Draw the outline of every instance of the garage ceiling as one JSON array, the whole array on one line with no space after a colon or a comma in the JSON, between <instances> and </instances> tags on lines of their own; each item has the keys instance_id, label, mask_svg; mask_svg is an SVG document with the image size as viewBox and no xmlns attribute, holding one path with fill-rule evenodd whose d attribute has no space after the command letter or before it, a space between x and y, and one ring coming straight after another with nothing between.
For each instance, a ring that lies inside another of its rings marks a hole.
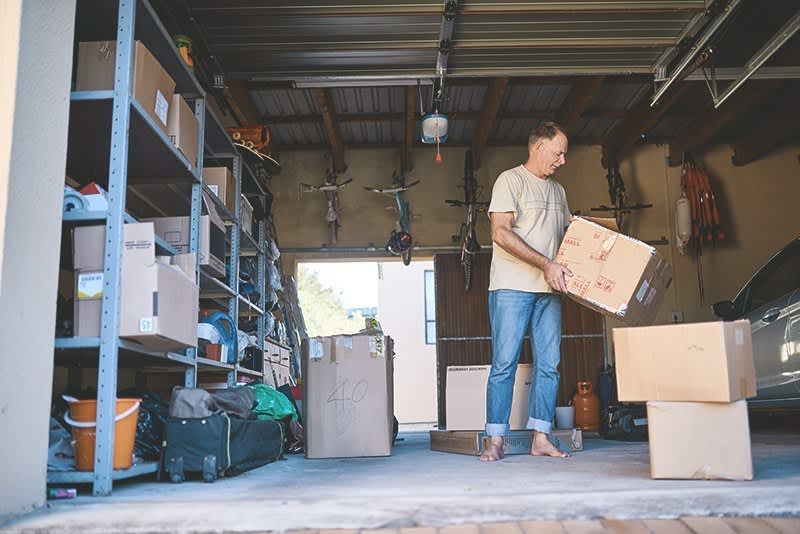
<instances>
[{"instance_id":1,"label":"garage ceiling","mask_svg":"<svg viewBox=\"0 0 800 534\"><path fill-rule=\"evenodd\" d=\"M567 123L572 142L603 144L608 155L621 160L635 144L648 141L671 142L676 160L682 152L722 141L742 142L743 125L780 132L780 136L770 135L764 150L797 137L798 129L786 123L786 113L777 113L778 106L796 106L794 98L800 55L797 34L767 63L765 72L783 65L779 80L751 80L719 110L714 110L698 68L693 79L673 85L656 108L649 105L653 92L653 74L661 65L667 74L730 0L564 0L460 0L448 60L443 109L452 118L449 144L470 146L479 152L489 145L524 144L531 128L548 117ZM292 3L272 0L153 0L177 29L192 36L208 78L224 73L226 101L241 124L269 124L278 149L368 146L399 146L408 151L415 143L421 102L429 110L445 1L441 0L305 0ZM770 0L768 11L759 0L745 0L710 42L714 52L708 64L739 69L799 9L796 0ZM763 149L738 158L739 164L760 156ZM781 125L764 123L764 115Z\"/></svg>"}]
</instances>

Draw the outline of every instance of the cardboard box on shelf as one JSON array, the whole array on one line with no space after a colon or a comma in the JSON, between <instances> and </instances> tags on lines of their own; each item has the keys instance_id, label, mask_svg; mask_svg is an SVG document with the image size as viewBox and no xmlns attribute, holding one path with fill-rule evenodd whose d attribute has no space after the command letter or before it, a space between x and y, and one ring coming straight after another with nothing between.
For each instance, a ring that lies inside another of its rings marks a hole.
<instances>
[{"instance_id":1,"label":"cardboard box on shelf","mask_svg":"<svg viewBox=\"0 0 800 534\"><path fill-rule=\"evenodd\" d=\"M447 368L447 377L445 393L446 397L446 426L448 431L484 430L486 422L486 390L491 365L474 365L472 366L451 366ZM531 387L531 364L520 364L517 369L514 385L511 413L509 423L512 430L518 430L525 429L529 418L529 399Z\"/></svg>"},{"instance_id":2,"label":"cardboard box on shelf","mask_svg":"<svg viewBox=\"0 0 800 534\"><path fill-rule=\"evenodd\" d=\"M176 83L141 41L135 41L132 97L145 109L164 132L168 134L167 128L169 109ZM76 91L84 91L113 90L116 54L116 41L92 41L79 43L76 79Z\"/></svg>"},{"instance_id":3,"label":"cardboard box on shelf","mask_svg":"<svg viewBox=\"0 0 800 534\"><path fill-rule=\"evenodd\" d=\"M156 257L155 252L155 231L152 223L125 224L120 295L120 336L138 342L145 348L155 351L168 351L196 345L197 336L198 288L194 281L194 257L188 254L171 257ZM73 262L76 280L75 311L75 336L80 337L97 337L100 333L100 319L103 288L102 264L104 252L105 226L76 227L73 231Z\"/></svg>"},{"instance_id":4,"label":"cardboard box on shelf","mask_svg":"<svg viewBox=\"0 0 800 534\"><path fill-rule=\"evenodd\" d=\"M658 401L731 402L756 396L756 383L750 324L747 319L733 322L709 322L630 328L617 328L613 329L618 395L621 402Z\"/></svg>"},{"instance_id":5,"label":"cardboard box on shelf","mask_svg":"<svg viewBox=\"0 0 800 534\"><path fill-rule=\"evenodd\" d=\"M647 403L651 475L654 479L710 479L753 480L753 470L747 404L745 400L731 403L666 402L652 401Z\"/></svg>"},{"instance_id":6,"label":"cardboard box on shelf","mask_svg":"<svg viewBox=\"0 0 800 534\"><path fill-rule=\"evenodd\" d=\"M614 220L576 217L570 224L557 254L556 261L568 267L574 275L567 278L568 296L579 303L601 313L614 317L631 326L652 324L665 293L672 280L672 266L653 247L635 239L617 232Z\"/></svg>"},{"instance_id":7,"label":"cardboard box on shelf","mask_svg":"<svg viewBox=\"0 0 800 534\"><path fill-rule=\"evenodd\" d=\"M278 363L273 363L269 361L265 361L265 370L264 383L273 387L276 389L285 384L293 384L293 380L291 374L289 366Z\"/></svg>"},{"instance_id":8,"label":"cardboard box on shelf","mask_svg":"<svg viewBox=\"0 0 800 534\"><path fill-rule=\"evenodd\" d=\"M217 212L214 204L204 192L203 199L204 215L201 215L200 224L200 266L213 275L219 277L225 276L226 272L225 264L226 250L226 227L224 222ZM190 235L190 218L185 216L142 219L154 223L156 233L169 244L182 254L189 252Z\"/></svg>"},{"instance_id":9,"label":"cardboard box on shelf","mask_svg":"<svg viewBox=\"0 0 800 534\"><path fill-rule=\"evenodd\" d=\"M253 225L253 220L254 210L252 205L247 198L243 195L241 195L241 209L240 213L241 221L241 229L251 236L253 235L252 229Z\"/></svg>"},{"instance_id":10,"label":"cardboard box on shelf","mask_svg":"<svg viewBox=\"0 0 800 534\"><path fill-rule=\"evenodd\" d=\"M303 341L303 404L306 438L306 457L313 458L391 456L393 436L393 339L378 333L307 339Z\"/></svg>"},{"instance_id":11,"label":"cardboard box on shelf","mask_svg":"<svg viewBox=\"0 0 800 534\"><path fill-rule=\"evenodd\" d=\"M228 167L207 167L203 169L203 178L204 182L218 197L233 215L235 212L235 189L234 176Z\"/></svg>"},{"instance_id":12,"label":"cardboard box on shelf","mask_svg":"<svg viewBox=\"0 0 800 534\"><path fill-rule=\"evenodd\" d=\"M169 139L184 155L193 167L197 167L197 155L199 128L199 124L191 108L180 94L174 94L169 109L167 127Z\"/></svg>"},{"instance_id":13,"label":"cardboard box on shelf","mask_svg":"<svg viewBox=\"0 0 800 534\"><path fill-rule=\"evenodd\" d=\"M490 438L482 431L437 431L430 431L430 447L433 451L473 455L477 456L482 453ZM583 434L581 429L552 430L551 439L561 450L568 452L578 452L583 450ZM505 454L529 454L531 450L533 434L531 430L511 431L505 440Z\"/></svg>"}]
</instances>

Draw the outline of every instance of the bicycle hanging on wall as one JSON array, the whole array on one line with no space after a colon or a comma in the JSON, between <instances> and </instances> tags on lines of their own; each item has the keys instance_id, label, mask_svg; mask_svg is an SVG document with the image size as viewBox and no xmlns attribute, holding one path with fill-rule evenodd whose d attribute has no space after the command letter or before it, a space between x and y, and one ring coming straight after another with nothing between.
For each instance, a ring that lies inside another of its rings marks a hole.
<instances>
[{"instance_id":1,"label":"bicycle hanging on wall","mask_svg":"<svg viewBox=\"0 0 800 534\"><path fill-rule=\"evenodd\" d=\"M464 189L464 200L445 200L448 205L456 207L466 207L466 220L459 229L459 234L453 236L453 241L461 244L461 262L464 274L465 286L465 292L471 288L472 256L480 251L480 247L475 230L477 213L485 212L490 202L478 201L480 189L474 176L471 151L469 149L465 155L463 191Z\"/></svg>"},{"instance_id":2,"label":"bicycle hanging on wall","mask_svg":"<svg viewBox=\"0 0 800 534\"><path fill-rule=\"evenodd\" d=\"M386 249L390 254L402 257L404 265L410 265L412 252L411 248L413 239L411 233L410 224L411 214L409 204L404 195L405 191L420 183L419 180L406 184L406 174L394 172L392 178L392 184L389 188L364 187L369 191L386 195L394 198L395 202L394 208L398 214L398 218L387 242Z\"/></svg>"},{"instance_id":3,"label":"bicycle hanging on wall","mask_svg":"<svg viewBox=\"0 0 800 534\"><path fill-rule=\"evenodd\" d=\"M336 183L338 178L335 172L329 170L323 183L319 185L313 185L302 183L299 184L299 190L300 194L305 193L320 192L324 193L327 201L327 210L325 216L325 220L329 227L330 233L330 244L335 245L338 241L338 232L341 225L339 221L340 213L340 206L339 191L354 180L350 179L340 183Z\"/></svg>"}]
</instances>

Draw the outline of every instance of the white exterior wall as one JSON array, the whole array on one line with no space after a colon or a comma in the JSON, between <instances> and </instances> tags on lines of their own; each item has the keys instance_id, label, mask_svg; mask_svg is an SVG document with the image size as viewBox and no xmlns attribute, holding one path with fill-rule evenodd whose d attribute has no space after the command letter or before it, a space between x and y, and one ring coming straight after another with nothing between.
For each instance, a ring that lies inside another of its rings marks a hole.
<instances>
[{"instance_id":1,"label":"white exterior wall","mask_svg":"<svg viewBox=\"0 0 800 534\"><path fill-rule=\"evenodd\" d=\"M394 378L395 414L400 423L433 422L437 420L436 376L436 346L425 344L425 318L424 271L433 269L433 261L413 261L410 266L404 266L401 261L381 263L380 267L378 297L378 316L385 333L393 338L395 343Z\"/></svg>"},{"instance_id":2,"label":"white exterior wall","mask_svg":"<svg viewBox=\"0 0 800 534\"><path fill-rule=\"evenodd\" d=\"M53 368L53 353L62 206L67 137L75 10L75 0L1 0L0 5L0 341L0 426L3 437L0 441L0 488L0 521L44 505L46 490L46 465Z\"/></svg>"}]
</instances>

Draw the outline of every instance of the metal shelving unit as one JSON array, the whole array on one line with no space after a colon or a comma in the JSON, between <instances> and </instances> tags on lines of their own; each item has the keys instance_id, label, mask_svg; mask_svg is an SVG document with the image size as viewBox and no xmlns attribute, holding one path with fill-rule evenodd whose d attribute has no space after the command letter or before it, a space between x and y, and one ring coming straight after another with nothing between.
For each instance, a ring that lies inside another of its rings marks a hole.
<instances>
[{"instance_id":1,"label":"metal shelving unit","mask_svg":"<svg viewBox=\"0 0 800 534\"><path fill-rule=\"evenodd\" d=\"M105 224L106 242L103 269L102 323L99 338L57 338L55 342L55 362L73 369L92 366L98 369L95 459L94 472L48 472L48 483L92 483L94 496L110 495L114 481L157 472L157 462L143 462L123 471L112 469L118 370L124 368L183 371L185 387L196 387L199 372L226 373L228 386L236 384L240 375L263 380L264 368L248 370L237 363L226 363L198 357L194 348L185 349L185 353L148 351L137 343L119 338L121 262L124 224L138 221L126 212L128 197L151 216L165 216L188 213L190 220L189 251L198 255L195 274L201 301L211 301L234 317L257 317L259 346L263 352L265 331L265 225L258 222L256 239L241 231L241 191L258 196L267 193L231 141L221 122L206 104L204 90L182 60L148 0L79 0L76 19L76 36L80 41L116 40L114 90L72 92L67 157L67 174L82 179L107 179L107 211L66 211L62 218L66 225ZM176 92L193 104L199 128L197 166L192 165L145 109L132 98L134 42L140 40L176 82ZM203 192L207 192L228 229L227 280L219 280L201 270L199 264L199 242ZM233 170L237 203L233 214L203 183L204 160L223 162ZM258 257L259 302L253 304L239 294L239 255ZM177 251L161 238L155 238L159 254L173 255Z\"/></svg>"},{"instance_id":2,"label":"metal shelving unit","mask_svg":"<svg viewBox=\"0 0 800 534\"><path fill-rule=\"evenodd\" d=\"M105 224L106 240L103 269L102 323L99 338L57 338L55 342L55 362L71 367L94 366L98 368L95 456L94 472L48 472L48 483L93 483L93 495L110 495L113 481L157 472L158 462L143 462L125 470L113 470L114 435L118 370L123 366L180 366L187 386L195 386L197 361L194 348L187 349L184 353L151 351L134 342L119 338L121 264L124 224L137 222L126 212L128 192L152 208L155 215L164 214L149 197L156 196L136 189L155 189L158 195L172 195L189 212L191 224L189 251L198 254L202 180L202 158L195 167L170 141L162 129L132 96L134 41L140 39L176 82L176 91L193 103L199 123L198 153L202 154L204 145L205 93L176 51L171 39L147 0L122 0L118 2L80 0L76 20L76 34L80 40L116 40L114 90L72 92L71 97L67 173L82 179L107 178L108 210L97 212L65 212L63 222L70 225L101 223ZM158 237L156 241L159 254L175 254L174 248ZM180 187L191 190L184 195ZM194 275L199 284L199 269Z\"/></svg>"}]
</instances>

